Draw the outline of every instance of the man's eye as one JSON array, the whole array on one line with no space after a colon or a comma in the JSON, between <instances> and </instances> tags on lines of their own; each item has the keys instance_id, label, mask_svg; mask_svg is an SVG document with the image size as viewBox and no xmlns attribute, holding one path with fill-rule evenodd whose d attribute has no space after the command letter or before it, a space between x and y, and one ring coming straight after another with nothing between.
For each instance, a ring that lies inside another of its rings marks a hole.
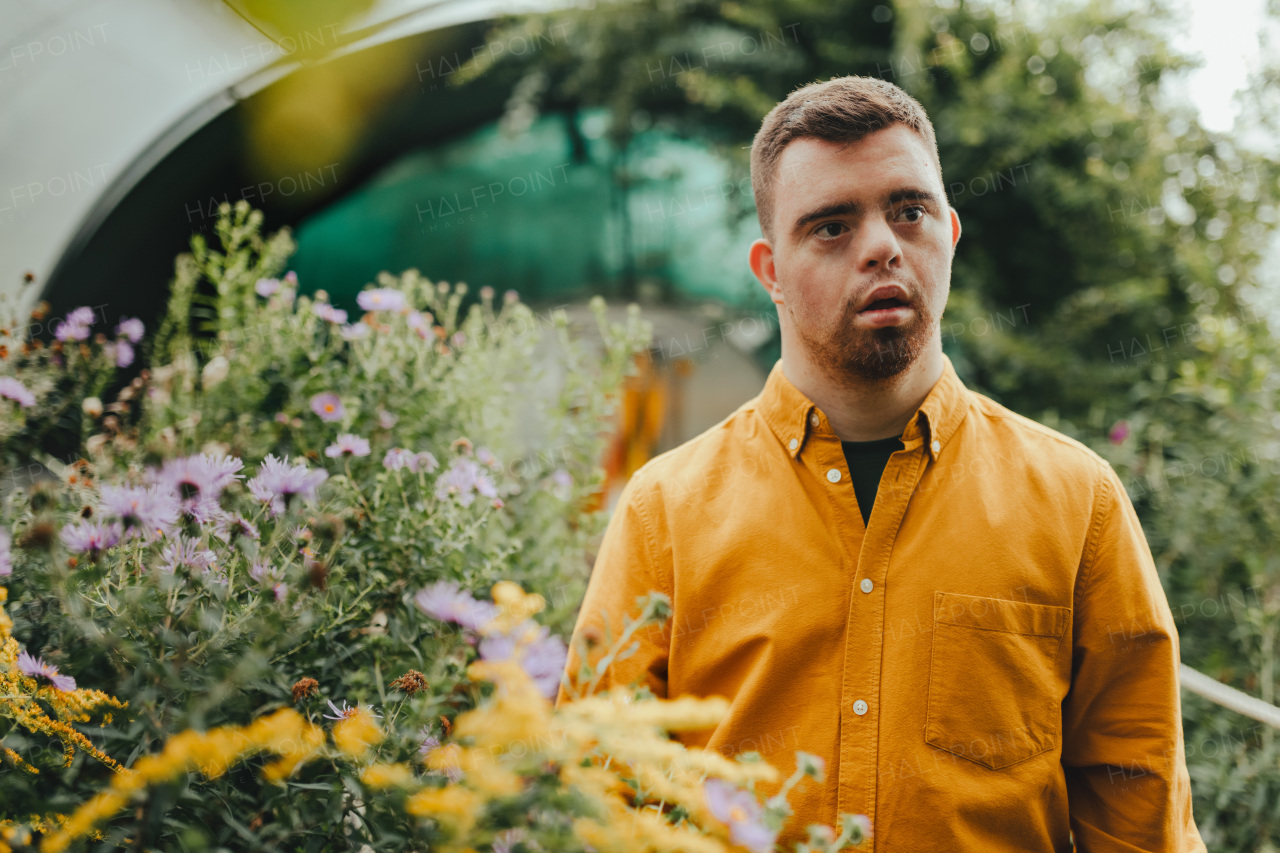
<instances>
[{"instance_id":1,"label":"man's eye","mask_svg":"<svg viewBox=\"0 0 1280 853\"><path fill-rule=\"evenodd\" d=\"M914 223L920 221L927 212L922 206L914 205L902 209L899 213L899 217L905 217L908 223Z\"/></svg>"},{"instance_id":2,"label":"man's eye","mask_svg":"<svg viewBox=\"0 0 1280 853\"><path fill-rule=\"evenodd\" d=\"M828 229L844 229L845 227L842 223L836 222L832 222L822 225L814 232L820 236L830 239L838 236L840 232L836 231L831 231Z\"/></svg>"}]
</instances>

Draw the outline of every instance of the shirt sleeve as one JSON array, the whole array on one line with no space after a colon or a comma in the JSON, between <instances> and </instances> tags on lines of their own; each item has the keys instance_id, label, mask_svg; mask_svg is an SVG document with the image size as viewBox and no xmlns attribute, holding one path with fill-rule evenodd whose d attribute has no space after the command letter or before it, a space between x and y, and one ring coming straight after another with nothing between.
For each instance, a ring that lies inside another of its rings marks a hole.
<instances>
[{"instance_id":1,"label":"shirt sleeve","mask_svg":"<svg viewBox=\"0 0 1280 853\"><path fill-rule=\"evenodd\" d=\"M1137 515L1112 467L1105 462L1074 600L1072 682L1062 710L1063 734L1062 760L1067 781L1070 821L1077 853L1117 853L1142 850L1169 853L1206 850L1192 817L1192 798L1184 751L1179 688L1179 645L1175 624Z\"/></svg>"},{"instance_id":2,"label":"shirt sleeve","mask_svg":"<svg viewBox=\"0 0 1280 853\"><path fill-rule=\"evenodd\" d=\"M565 688L565 680L580 694L589 686L590 679L580 679L580 642L586 635L595 639L587 653L587 659L594 667L630 621L640 615L639 599L655 591L671 596L668 566L658 566L654 555L670 551L656 547L645 504L646 494L638 471L624 486L602 539L572 636L564 675L555 703L557 707L574 698ZM624 648L637 644L635 652L610 664L593 692L599 692L615 686L644 684L658 697L667 699L667 667L670 644L669 620L663 623L651 623L636 630Z\"/></svg>"}]
</instances>

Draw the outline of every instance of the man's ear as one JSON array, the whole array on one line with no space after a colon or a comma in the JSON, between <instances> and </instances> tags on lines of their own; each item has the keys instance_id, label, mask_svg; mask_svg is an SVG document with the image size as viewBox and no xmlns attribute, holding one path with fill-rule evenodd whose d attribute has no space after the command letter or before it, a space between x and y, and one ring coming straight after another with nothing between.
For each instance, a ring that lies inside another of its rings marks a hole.
<instances>
[{"instance_id":1,"label":"man's ear","mask_svg":"<svg viewBox=\"0 0 1280 853\"><path fill-rule=\"evenodd\" d=\"M961 235L962 230L960 220L957 211L953 208L949 207L951 221L952 235L952 256L954 257L956 246Z\"/></svg>"},{"instance_id":2,"label":"man's ear","mask_svg":"<svg viewBox=\"0 0 1280 853\"><path fill-rule=\"evenodd\" d=\"M761 238L754 241L749 248L749 264L753 273L775 304L782 304L783 300L781 288L778 284L772 246L766 239Z\"/></svg>"}]
</instances>

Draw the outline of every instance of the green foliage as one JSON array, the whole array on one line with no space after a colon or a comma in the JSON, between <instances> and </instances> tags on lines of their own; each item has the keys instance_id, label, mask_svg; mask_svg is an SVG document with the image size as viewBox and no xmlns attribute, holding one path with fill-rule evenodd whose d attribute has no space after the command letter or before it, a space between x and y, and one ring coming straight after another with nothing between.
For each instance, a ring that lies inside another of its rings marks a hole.
<instances>
[{"instance_id":1,"label":"green foliage","mask_svg":"<svg viewBox=\"0 0 1280 853\"><path fill-rule=\"evenodd\" d=\"M12 532L12 576L3 577L14 634L32 652L80 681L126 700L131 710L94 735L95 745L127 766L180 730L241 723L292 701L291 687L302 678L316 678L320 691L298 707L316 718L328 702L372 703L400 717L400 732L445 734L438 722L475 706L486 689L464 675L476 641L456 626L425 617L414 594L442 580L486 593L499 579L514 580L551 604L543 622L558 635L568 635L585 583L584 551L604 521L592 508L604 474L598 467L616 389L650 331L633 310L624 324L605 322L603 301L593 303L601 339L598 348L575 338L563 313L541 318L509 292L495 310L489 288L464 317L458 311L466 286L429 283L415 271L381 276L379 294L406 301L404 309L371 311L355 323L336 322L314 298L296 297L292 276L274 280L292 246L287 232L260 238L261 215L244 204L222 211L216 248L195 237L192 255L180 257L167 319L148 349L154 361L116 400L115 423L84 415L80 463L65 465L38 450L61 413L105 380L57 391L46 377L67 370L36 354L15 365L39 398L31 408L0 399L6 415L21 417L27 456L7 455L3 474L14 484L0 508L1 529ZM253 764L218 779L160 787L131 822L116 824L110 835L157 847L256 849L285 841L298 849L347 849L347 843L404 850L408 817L355 820L351 788L330 772L304 769L283 788L262 783ZM60 753L0 721L0 738L42 771L39 775L0 772L0 819L70 811L110 773L82 757L59 771ZM101 488L108 484L143 488L156 481L169 502L190 492L164 473L163 466L202 455L233 473L220 497L158 524L167 534L129 536ZM275 457L313 472L319 489L274 506L251 487ZM77 525L97 525L114 545L89 550L70 533ZM428 687L408 698L389 683L412 669L424 675ZM32 457L61 476L29 483L24 474ZM370 449L335 454L343 433L367 439ZM321 417L317 394L341 400L341 418ZM411 758L418 741L397 747Z\"/></svg>"}]
</instances>

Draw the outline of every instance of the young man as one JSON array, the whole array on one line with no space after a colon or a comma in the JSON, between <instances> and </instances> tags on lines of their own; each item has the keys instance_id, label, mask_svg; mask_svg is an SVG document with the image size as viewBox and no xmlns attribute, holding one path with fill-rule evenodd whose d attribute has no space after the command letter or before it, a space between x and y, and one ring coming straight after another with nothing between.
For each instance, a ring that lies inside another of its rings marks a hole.
<instances>
[{"instance_id":1,"label":"young man","mask_svg":"<svg viewBox=\"0 0 1280 853\"><path fill-rule=\"evenodd\" d=\"M844 811L870 817L875 853L1016 853L1156 851L1204 851L1193 819L1181 728L1177 633L1138 519L1113 468L1088 448L964 388L942 350L940 328L961 221L946 200L933 128L920 105L898 88L879 79L847 77L798 89L766 116L752 148L752 178L763 237L750 247L750 267L777 307L783 347L761 393L707 432L645 464L625 486L600 548L573 640L635 615L637 597L656 589L671 597L674 615L666 625L640 634L638 652L612 666L602 688L642 681L659 697L722 695L732 704L716 729L681 735L682 742L732 754L755 749L788 776L798 748L825 759L826 781L797 785L782 843L802 839L807 823L834 823ZM579 657L571 652L566 675L576 692Z\"/></svg>"}]
</instances>

